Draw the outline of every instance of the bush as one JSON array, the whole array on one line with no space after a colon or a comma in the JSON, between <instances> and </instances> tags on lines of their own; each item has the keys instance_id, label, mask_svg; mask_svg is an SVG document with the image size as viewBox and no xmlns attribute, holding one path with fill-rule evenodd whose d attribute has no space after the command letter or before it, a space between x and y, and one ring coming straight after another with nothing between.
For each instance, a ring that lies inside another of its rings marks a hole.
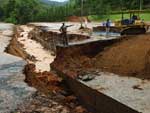
<instances>
[{"instance_id":1,"label":"bush","mask_svg":"<svg viewBox=\"0 0 150 113\"><path fill-rule=\"evenodd\" d=\"M17 20L15 18L11 17L7 18L4 20L4 21L8 23L10 23L17 24Z\"/></svg>"}]
</instances>

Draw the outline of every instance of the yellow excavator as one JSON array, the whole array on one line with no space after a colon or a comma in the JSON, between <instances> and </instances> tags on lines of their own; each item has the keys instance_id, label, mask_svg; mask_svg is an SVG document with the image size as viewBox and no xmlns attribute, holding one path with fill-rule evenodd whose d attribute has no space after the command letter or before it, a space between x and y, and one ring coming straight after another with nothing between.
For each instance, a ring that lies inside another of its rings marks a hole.
<instances>
[{"instance_id":1,"label":"yellow excavator","mask_svg":"<svg viewBox=\"0 0 150 113\"><path fill-rule=\"evenodd\" d=\"M148 26L140 17L140 13L143 11L135 10L131 10L133 11L123 12L122 13L122 19L118 21L115 22L115 27L119 29L120 29L121 36L122 35L134 35L141 34L145 34L149 28L149 24ZM125 19L124 16L124 14L129 14L129 19Z\"/></svg>"},{"instance_id":2,"label":"yellow excavator","mask_svg":"<svg viewBox=\"0 0 150 113\"><path fill-rule=\"evenodd\" d=\"M132 35L145 34L148 30L150 25L149 25L145 22L144 21L144 20L140 18L140 13L142 13L142 11L140 10L129 10L131 11L126 11L122 12L122 18L118 21L113 22L113 25L110 26L110 28L109 32L114 33L116 33L122 35ZM98 27L93 27L93 31L96 32L106 32L106 28L105 23L104 25L96 26ZM128 15L128 18L125 18L125 14Z\"/></svg>"}]
</instances>

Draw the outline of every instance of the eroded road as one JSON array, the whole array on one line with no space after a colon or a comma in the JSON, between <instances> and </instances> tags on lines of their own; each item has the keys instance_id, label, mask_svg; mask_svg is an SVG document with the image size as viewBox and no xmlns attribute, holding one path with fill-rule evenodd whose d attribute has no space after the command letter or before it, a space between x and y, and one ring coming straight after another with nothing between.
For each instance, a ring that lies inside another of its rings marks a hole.
<instances>
[{"instance_id":1,"label":"eroded road","mask_svg":"<svg viewBox=\"0 0 150 113\"><path fill-rule=\"evenodd\" d=\"M0 61L0 73L1 71L0 78L0 113L11 113L9 112L16 113L71 113L88 113L86 109L85 109L80 105L75 97L69 92L63 89L65 88L61 86L61 79L57 78L56 75L50 72L50 68L49 64L54 60L55 56L52 56L50 51L45 50L41 45L42 44L37 43L36 41L29 38L28 34L32 28L27 26L19 26L19 31L15 31L15 34L13 38L13 34L9 35L8 34L10 31L12 34L12 30L8 31L6 28L4 33L1 29L1 33L0 35L3 45L1 48L3 51L2 51L2 55L0 55L1 59L6 59ZM24 67L28 67L27 68L24 75L22 71ZM4 51L6 47L8 48L5 50L13 55L11 55L3 52ZM25 78L28 83L28 84L33 87L30 87L24 82ZM3 34L7 34L9 38L5 38L8 37L1 34ZM60 89L57 93L56 89ZM24 65L29 64L29 67ZM5 27L5 24L1 25ZM18 56L20 57L15 57ZM4 64L6 63L7 65Z\"/></svg>"},{"instance_id":2,"label":"eroded road","mask_svg":"<svg viewBox=\"0 0 150 113\"><path fill-rule=\"evenodd\" d=\"M4 52L9 43L13 36L13 29L14 25L10 24L8 24L0 23L0 61L0 113L10 113L10 112L15 110L19 104L21 104L26 101L34 94L36 90L35 89L30 87L24 82L25 76L22 71L23 70L25 65L26 65L26 61L25 61L21 58L8 54Z\"/></svg>"}]
</instances>

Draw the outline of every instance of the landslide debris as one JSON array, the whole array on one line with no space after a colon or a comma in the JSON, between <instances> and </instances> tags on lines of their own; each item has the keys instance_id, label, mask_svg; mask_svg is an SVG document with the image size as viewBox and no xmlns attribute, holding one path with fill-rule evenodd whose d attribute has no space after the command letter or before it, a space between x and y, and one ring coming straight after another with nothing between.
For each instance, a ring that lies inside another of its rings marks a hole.
<instances>
[{"instance_id":1,"label":"landslide debris","mask_svg":"<svg viewBox=\"0 0 150 113\"><path fill-rule=\"evenodd\" d=\"M36 72L36 68L34 64L29 64L25 66L24 72L26 76L26 77L25 81L31 86L37 88L35 89L39 89L37 90L43 92L46 94L53 92L54 92L62 90L60 86L62 79L57 76L54 74L50 72L45 71L43 72Z\"/></svg>"}]
</instances>

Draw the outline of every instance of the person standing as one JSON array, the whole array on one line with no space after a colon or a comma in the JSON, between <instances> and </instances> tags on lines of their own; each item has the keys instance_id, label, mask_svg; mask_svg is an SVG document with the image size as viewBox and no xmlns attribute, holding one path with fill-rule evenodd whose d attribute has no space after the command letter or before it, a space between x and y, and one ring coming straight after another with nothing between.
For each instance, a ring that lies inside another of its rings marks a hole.
<instances>
[{"instance_id":1,"label":"person standing","mask_svg":"<svg viewBox=\"0 0 150 113\"><path fill-rule=\"evenodd\" d=\"M107 19L106 24L106 35L108 36L110 29L110 21L111 20Z\"/></svg>"},{"instance_id":2,"label":"person standing","mask_svg":"<svg viewBox=\"0 0 150 113\"><path fill-rule=\"evenodd\" d=\"M59 30L61 32L61 36L62 40L64 46L68 46L68 41L67 32L67 28L72 26L73 25L66 26L65 23L62 23L62 25Z\"/></svg>"}]
</instances>

